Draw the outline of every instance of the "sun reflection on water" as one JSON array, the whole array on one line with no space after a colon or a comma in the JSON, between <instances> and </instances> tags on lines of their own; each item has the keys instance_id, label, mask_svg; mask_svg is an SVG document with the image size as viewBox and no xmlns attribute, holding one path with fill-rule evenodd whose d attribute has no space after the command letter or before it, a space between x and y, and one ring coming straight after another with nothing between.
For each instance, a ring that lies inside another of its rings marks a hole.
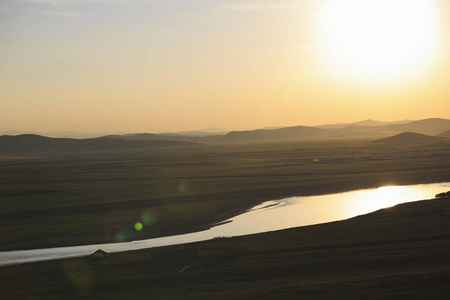
<instances>
[{"instance_id":1,"label":"sun reflection on water","mask_svg":"<svg viewBox=\"0 0 450 300\"><path fill-rule=\"evenodd\" d=\"M408 202L413 200L426 199L427 195L419 188L414 188L403 186L385 186L373 190L369 190L364 193L364 195L355 195L348 204L347 209L351 215L357 215L366 214L382 208L388 208L404 202Z\"/></svg>"},{"instance_id":2,"label":"sun reflection on water","mask_svg":"<svg viewBox=\"0 0 450 300\"><path fill-rule=\"evenodd\" d=\"M127 242L135 231L143 230L157 220L157 213L152 210L146 210L142 215L141 220L134 224L134 230L129 226L121 227L116 236L116 243L108 244L46 249L25 250L5 252L0 252L0 265L6 265L15 262L27 262L85 255L94 252L99 246L107 252L117 252L201 241L221 237L238 236L289 228L316 224L341 220L345 219L402 203L433 198L438 193L447 192L450 187L450 182L432 184L408 186L387 186L374 189L353 191L337 194L293 197L265 202L244 213L208 230L175 236L170 236L146 240Z\"/></svg>"}]
</instances>

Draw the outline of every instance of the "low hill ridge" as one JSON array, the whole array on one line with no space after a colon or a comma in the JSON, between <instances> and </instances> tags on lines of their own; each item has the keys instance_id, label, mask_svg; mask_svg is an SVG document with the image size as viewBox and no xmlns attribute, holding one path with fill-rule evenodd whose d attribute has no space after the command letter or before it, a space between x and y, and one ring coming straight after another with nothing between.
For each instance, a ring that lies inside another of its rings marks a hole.
<instances>
[{"instance_id":1,"label":"low hill ridge","mask_svg":"<svg viewBox=\"0 0 450 300\"><path fill-rule=\"evenodd\" d=\"M450 130L448 130L444 132L436 136L446 138L450 138Z\"/></svg>"},{"instance_id":2,"label":"low hill ridge","mask_svg":"<svg viewBox=\"0 0 450 300\"><path fill-rule=\"evenodd\" d=\"M339 139L358 138L371 139L387 137L404 132L414 132L429 135L437 135L445 131L450 130L450 120L439 118L432 118L416 121L405 120L401 121L387 122L375 121L370 119L353 123L346 123L317 126L296 126L276 128L266 128L253 130L237 131L232 131L228 133L218 133L214 135L202 136L183 135L181 131L178 135L174 133L164 134L142 133L108 136L116 139L139 140L160 140L177 141L206 142L241 142L264 141L295 140L301 140L323 138Z\"/></svg>"},{"instance_id":3,"label":"low hill ridge","mask_svg":"<svg viewBox=\"0 0 450 300\"><path fill-rule=\"evenodd\" d=\"M403 143L407 144L412 143L417 143L436 142L440 142L444 140L443 138L412 132L404 132L393 136L381 139L374 141L374 143L387 144L396 144Z\"/></svg>"},{"instance_id":4,"label":"low hill ridge","mask_svg":"<svg viewBox=\"0 0 450 300\"><path fill-rule=\"evenodd\" d=\"M233 131L223 136L220 140L223 141L247 141L270 140L297 139L300 138L312 138L320 136L323 136L326 131L318 128L305 126L294 126L292 127L284 127L284 128L265 130L267 129L261 129L250 131Z\"/></svg>"},{"instance_id":5,"label":"low hill ridge","mask_svg":"<svg viewBox=\"0 0 450 300\"><path fill-rule=\"evenodd\" d=\"M192 142L152 140L152 141L116 139L105 137L100 138L84 139L52 138L31 134L21 134L23 135L13 136L8 135L0 136L0 154L38 153L47 152L67 152L90 151L115 150L128 149L138 149L158 147L184 146L198 144Z\"/></svg>"}]
</instances>

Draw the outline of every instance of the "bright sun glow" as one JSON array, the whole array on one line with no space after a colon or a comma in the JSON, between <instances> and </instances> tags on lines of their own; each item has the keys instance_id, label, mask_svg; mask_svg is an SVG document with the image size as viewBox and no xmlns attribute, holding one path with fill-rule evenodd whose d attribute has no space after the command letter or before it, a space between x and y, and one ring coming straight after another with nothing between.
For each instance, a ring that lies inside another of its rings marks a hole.
<instances>
[{"instance_id":1,"label":"bright sun glow","mask_svg":"<svg viewBox=\"0 0 450 300\"><path fill-rule=\"evenodd\" d=\"M363 81L378 82L401 80L424 71L436 55L438 43L437 11L433 0L324 0L320 16L320 27L322 38L320 50L326 66L332 68L333 73L352 79L358 78Z\"/></svg>"}]
</instances>

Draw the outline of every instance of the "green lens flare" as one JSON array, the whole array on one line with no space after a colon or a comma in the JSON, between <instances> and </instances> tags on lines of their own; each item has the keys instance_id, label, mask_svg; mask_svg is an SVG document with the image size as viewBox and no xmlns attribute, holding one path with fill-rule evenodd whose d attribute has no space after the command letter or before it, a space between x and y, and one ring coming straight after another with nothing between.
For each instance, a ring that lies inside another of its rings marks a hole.
<instances>
[{"instance_id":1,"label":"green lens flare","mask_svg":"<svg viewBox=\"0 0 450 300\"><path fill-rule=\"evenodd\" d=\"M189 184L187 183L181 183L178 188L180 192L185 193L189 191Z\"/></svg>"},{"instance_id":2,"label":"green lens flare","mask_svg":"<svg viewBox=\"0 0 450 300\"><path fill-rule=\"evenodd\" d=\"M156 219L156 217L155 213L149 210L143 212L141 218L143 224L148 226L154 223Z\"/></svg>"},{"instance_id":3,"label":"green lens flare","mask_svg":"<svg viewBox=\"0 0 450 300\"><path fill-rule=\"evenodd\" d=\"M127 235L125 231L126 230L120 229L118 233L116 234L115 239L116 242L125 242L127 239Z\"/></svg>"},{"instance_id":4,"label":"green lens flare","mask_svg":"<svg viewBox=\"0 0 450 300\"><path fill-rule=\"evenodd\" d=\"M136 223L135 223L134 227L136 231L140 231L144 228L143 227L142 223L138 222Z\"/></svg>"}]
</instances>

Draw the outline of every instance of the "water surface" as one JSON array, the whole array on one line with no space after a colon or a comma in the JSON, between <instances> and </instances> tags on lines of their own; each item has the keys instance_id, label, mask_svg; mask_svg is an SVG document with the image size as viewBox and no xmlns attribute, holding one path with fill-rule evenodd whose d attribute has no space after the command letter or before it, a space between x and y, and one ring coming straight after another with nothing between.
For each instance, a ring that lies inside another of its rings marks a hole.
<instances>
[{"instance_id":1,"label":"water surface","mask_svg":"<svg viewBox=\"0 0 450 300\"><path fill-rule=\"evenodd\" d=\"M265 202L236 217L230 219L222 224L201 232L131 242L43 249L0 252L0 265L82 256L91 254L100 247L107 252L116 252L149 248L153 247L187 243L206 240L218 237L225 237L238 236L322 223L341 220L393 206L402 203L434 198L437 193L445 192L450 189L450 182L420 185L398 186L387 186L374 189L360 190L342 193L316 196L298 196Z\"/></svg>"}]
</instances>

